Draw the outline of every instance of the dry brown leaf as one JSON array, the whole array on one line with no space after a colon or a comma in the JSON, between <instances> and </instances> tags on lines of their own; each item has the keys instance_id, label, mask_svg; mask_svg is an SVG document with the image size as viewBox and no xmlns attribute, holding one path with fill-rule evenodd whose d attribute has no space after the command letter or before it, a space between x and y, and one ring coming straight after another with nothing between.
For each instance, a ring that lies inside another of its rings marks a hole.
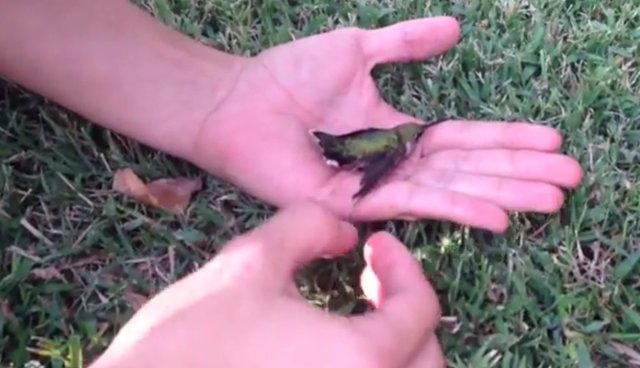
<instances>
[{"instance_id":1,"label":"dry brown leaf","mask_svg":"<svg viewBox=\"0 0 640 368\"><path fill-rule=\"evenodd\" d=\"M54 267L47 267L43 268L35 268L29 273L38 278L43 280L48 281L55 279L62 281L66 281L64 277L59 270Z\"/></svg>"},{"instance_id":2,"label":"dry brown leaf","mask_svg":"<svg viewBox=\"0 0 640 368\"><path fill-rule=\"evenodd\" d=\"M115 174L113 184L113 189L139 202L159 208L175 214L182 214L188 205L194 192L198 191L202 189L202 183L199 178L193 179L181 177L177 178L164 178L156 180L146 184L129 168L118 170Z\"/></svg>"},{"instance_id":3,"label":"dry brown leaf","mask_svg":"<svg viewBox=\"0 0 640 368\"><path fill-rule=\"evenodd\" d=\"M149 299L145 296L135 292L129 289L125 290L125 298L129 304L133 309L135 311L139 310L148 300Z\"/></svg>"},{"instance_id":4,"label":"dry brown leaf","mask_svg":"<svg viewBox=\"0 0 640 368\"><path fill-rule=\"evenodd\" d=\"M609 343L613 348L615 350L622 355L623 355L629 359L628 363L635 367L640 367L640 352L639 352L628 346L620 343L614 342Z\"/></svg>"}]
</instances>

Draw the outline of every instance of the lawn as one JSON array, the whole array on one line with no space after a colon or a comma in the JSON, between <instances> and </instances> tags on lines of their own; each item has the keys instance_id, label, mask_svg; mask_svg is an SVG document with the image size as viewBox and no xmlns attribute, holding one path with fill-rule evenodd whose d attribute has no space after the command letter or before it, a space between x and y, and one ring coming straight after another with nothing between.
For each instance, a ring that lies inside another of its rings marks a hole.
<instances>
[{"instance_id":1,"label":"lawn","mask_svg":"<svg viewBox=\"0 0 640 368\"><path fill-rule=\"evenodd\" d=\"M448 115L477 119L532 119L559 128L565 137L564 151L579 159L586 173L582 186L569 194L563 211L553 216L513 214L509 232L499 236L440 222L388 222L371 225L395 232L423 261L425 271L437 288L444 311L440 335L451 367L640 367L640 136L640 4L619 0L500 0L496 1L332 0L198 0L150 0L144 3L157 18L192 36L231 52L252 54L281 42L345 25L372 27L421 16L454 15L463 23L462 41L450 53L422 64L385 66L375 72L386 99L405 111L420 116ZM274 210L211 176L185 216L173 216L131 201L111 191L112 172L127 165L146 178L203 175L193 167L98 128L78 116L13 85L0 81L0 358L0 367L21 367L32 358L52 367L71 367L81 353L86 363L102 350L142 300L196 268L232 236L258 225ZM345 314L358 308L356 278L362 264L356 258L311 266L299 283L307 296L320 305Z\"/></svg>"}]
</instances>

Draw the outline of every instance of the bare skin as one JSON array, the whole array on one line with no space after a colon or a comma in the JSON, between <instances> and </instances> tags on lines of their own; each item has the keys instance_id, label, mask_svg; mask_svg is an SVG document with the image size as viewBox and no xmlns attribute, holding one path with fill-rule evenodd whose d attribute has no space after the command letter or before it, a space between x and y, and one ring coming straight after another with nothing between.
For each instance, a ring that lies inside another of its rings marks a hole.
<instances>
[{"instance_id":1,"label":"bare skin","mask_svg":"<svg viewBox=\"0 0 640 368\"><path fill-rule=\"evenodd\" d=\"M376 310L360 316L348 317L332 315L312 306L297 292L293 279L294 270L316 258L346 254L356 243L357 231L349 223L340 221L330 212L317 205L295 205L279 213L260 227L231 241L219 255L197 272L177 282L148 302L124 327L106 352L91 368L186 367L267 367L440 368L445 366L445 359L434 332L440 318L440 309L435 292L423 275L421 268L404 245L387 233L377 233L368 238L365 250L368 265L362 276L363 288Z\"/></svg>"},{"instance_id":2,"label":"bare skin","mask_svg":"<svg viewBox=\"0 0 640 368\"><path fill-rule=\"evenodd\" d=\"M207 48L166 27L128 2L123 0L92 2L65 0L52 2L0 0L0 74L81 114L96 123L168 153L187 159L192 158L195 136L206 116L212 111L227 92L242 65L242 58Z\"/></svg>"},{"instance_id":3,"label":"bare skin","mask_svg":"<svg viewBox=\"0 0 640 368\"><path fill-rule=\"evenodd\" d=\"M237 241L201 271L173 285L139 312L96 367L132 367L158 359L158 365L192 360L194 366L253 366L252 355L281 366L309 366L309 355L318 366L386 367L443 366L443 357L433 333L437 312L430 288L397 241L382 233L370 239L371 268L363 278L373 300L378 304L377 312L355 324L309 308L291 291L290 275L278 272L326 252L337 254L351 245L352 230L336 231L337 216L361 221L400 218L447 220L500 233L508 227L508 211L553 213L564 204L563 189L578 186L583 173L575 160L559 152L563 141L558 131L538 124L466 121L447 121L425 132L413 157L387 182L353 207L351 196L358 190L359 176L335 171L326 165L307 133L311 128L340 133L370 126L389 127L415 118L393 108L381 99L369 72L376 64L424 60L444 52L456 44L461 33L455 20L448 17L416 19L373 30L350 28L321 34L268 49L255 57L240 57L209 48L167 28L125 0L95 2L63 0L53 2L0 0L0 74L81 114L93 122L155 148L184 159L274 205L285 207L310 200L321 206L313 210L293 210ZM337 341L326 351L316 351L318 335L325 341ZM246 344L241 352L228 345L229 337ZM276 329L279 333L263 335L255 326ZM406 317L419 318L416 329L409 327ZM292 345L307 352L303 358L291 352ZM310 240L310 236L328 237L319 244ZM294 339L282 330L294 327ZM177 355L170 353L169 347L179 347ZM226 275L226 284L215 283Z\"/></svg>"},{"instance_id":4,"label":"bare skin","mask_svg":"<svg viewBox=\"0 0 640 368\"><path fill-rule=\"evenodd\" d=\"M380 29L340 29L271 48L252 58L238 57L206 47L167 28L124 0L90 3L62 0L51 2L0 0L0 49L0 73L84 115L103 126L191 162L274 205L283 206L302 200L316 200L340 216L359 221L405 218L447 220L500 233L508 228L508 211L553 213L565 203L562 189L576 187L583 176L577 161L560 153L562 137L555 129L536 124L468 121L449 121L425 132L415 156L388 182L352 208L351 196L358 190L359 176L326 166L308 134L310 128L343 133L368 126L387 127L416 118L397 110L382 100L369 72L376 64L424 60L449 50L459 39L459 26L453 18L441 17L411 20Z\"/></svg>"},{"instance_id":5,"label":"bare skin","mask_svg":"<svg viewBox=\"0 0 640 368\"><path fill-rule=\"evenodd\" d=\"M505 231L508 225L507 211L529 211L547 213L557 211L564 203L563 188L574 187L581 181L582 173L576 161L559 153L563 139L556 130L540 125L518 122L448 121L435 126L425 132L413 157L397 171L393 178L353 206L351 197L359 188L360 176L350 172L340 172L326 165L307 133L310 128L339 134L367 127L388 127L419 119L397 110L382 100L370 74L372 68L379 63L423 60L446 51L458 41L459 33L457 22L448 16L402 22L382 29L366 30L352 28L337 30L268 49L245 65L233 90L203 126L196 148L198 158L227 157L223 162L208 162L212 170L261 198L283 206L305 197L317 200L340 215L361 221L397 218L448 220L496 232ZM246 95L251 95L251 107L243 103ZM337 63L334 55L341 55Z\"/></svg>"}]
</instances>

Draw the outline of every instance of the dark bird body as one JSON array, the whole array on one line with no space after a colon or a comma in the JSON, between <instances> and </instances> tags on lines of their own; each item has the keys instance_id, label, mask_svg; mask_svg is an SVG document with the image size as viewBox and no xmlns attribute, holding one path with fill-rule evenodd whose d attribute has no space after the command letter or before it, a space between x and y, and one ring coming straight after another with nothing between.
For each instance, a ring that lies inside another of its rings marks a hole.
<instances>
[{"instance_id":1,"label":"dark bird body","mask_svg":"<svg viewBox=\"0 0 640 368\"><path fill-rule=\"evenodd\" d=\"M368 128L340 135L333 135L318 131L311 132L320 148L328 165L348 170L353 169L363 172L359 190L354 194L353 198L362 197L370 192L380 181L384 176L388 174L404 159L411 154L418 140L422 135L426 128L440 122L445 119L428 124L405 123L389 129Z\"/></svg>"}]
</instances>

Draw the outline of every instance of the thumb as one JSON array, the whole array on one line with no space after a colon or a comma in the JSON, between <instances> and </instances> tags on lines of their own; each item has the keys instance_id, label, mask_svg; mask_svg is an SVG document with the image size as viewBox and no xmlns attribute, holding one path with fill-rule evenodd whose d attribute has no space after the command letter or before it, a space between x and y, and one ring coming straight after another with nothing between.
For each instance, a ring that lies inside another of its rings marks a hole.
<instances>
[{"instance_id":1,"label":"thumb","mask_svg":"<svg viewBox=\"0 0 640 368\"><path fill-rule=\"evenodd\" d=\"M376 64L394 62L406 62L423 60L440 54L451 48L458 42L460 35L460 27L455 18L442 16L417 19L400 22L386 27L365 31L362 40L362 45L365 56L373 68Z\"/></svg>"},{"instance_id":2,"label":"thumb","mask_svg":"<svg viewBox=\"0 0 640 368\"><path fill-rule=\"evenodd\" d=\"M333 213L314 203L309 202L291 206L283 209L265 223L252 231L236 239L237 246L247 246L257 250L261 258L260 263L266 264L265 270L271 273L281 273L283 277L287 278L299 267L317 258L338 256L347 252L357 243L357 232L354 226L337 218Z\"/></svg>"},{"instance_id":3,"label":"thumb","mask_svg":"<svg viewBox=\"0 0 640 368\"><path fill-rule=\"evenodd\" d=\"M356 322L363 329L376 348L384 352L391 362L398 364L407 361L422 344L424 338L435 330L440 317L440 308L436 293L425 278L422 269L402 243L388 233L380 232L370 237L365 246L365 257L367 264L361 279L363 291L376 307L374 312L356 317Z\"/></svg>"}]
</instances>

